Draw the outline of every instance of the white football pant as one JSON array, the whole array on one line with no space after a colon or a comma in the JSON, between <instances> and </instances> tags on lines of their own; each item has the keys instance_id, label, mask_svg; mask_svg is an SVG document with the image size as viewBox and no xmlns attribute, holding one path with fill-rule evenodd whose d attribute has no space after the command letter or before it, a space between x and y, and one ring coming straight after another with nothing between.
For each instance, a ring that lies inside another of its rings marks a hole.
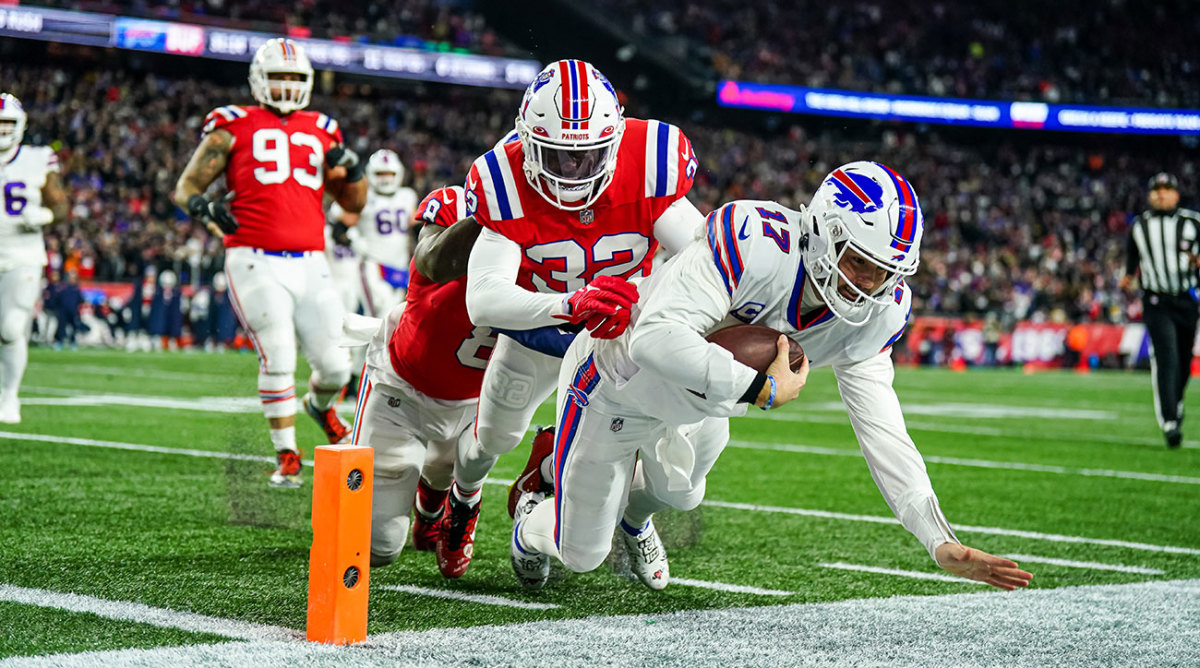
<instances>
[{"instance_id":1,"label":"white football pant","mask_svg":"<svg viewBox=\"0 0 1200 668\"><path fill-rule=\"evenodd\" d=\"M676 428L642 414L637 405L623 402L611 381L600 377L591 358L591 337L579 336L567 351L559 377L554 463L554 498L537 506L521 526L521 543L532 550L555 556L571 571L588 572L601 565L610 551L612 535L623 515L634 530L640 529L653 513L670 506L684 511L694 509L703 500L706 477L729 440L728 418L709 418L697 423Z\"/></svg>"},{"instance_id":2,"label":"white football pant","mask_svg":"<svg viewBox=\"0 0 1200 668\"><path fill-rule=\"evenodd\" d=\"M18 389L28 361L28 342L33 312L41 287L42 266L20 266L7 271L0 271L0 404L10 403L15 406Z\"/></svg>"},{"instance_id":3,"label":"white football pant","mask_svg":"<svg viewBox=\"0 0 1200 668\"><path fill-rule=\"evenodd\" d=\"M535 411L554 389L561 363L559 359L524 347L506 336L499 335L484 374L475 431L476 439L467 439L459 449L454 471L454 478L460 489L468 491L478 490L500 456L515 449L526 434Z\"/></svg>"},{"instance_id":4,"label":"white football pant","mask_svg":"<svg viewBox=\"0 0 1200 668\"><path fill-rule=\"evenodd\" d=\"M274 256L246 247L234 247L226 250L226 273L233 304L241 322L255 346L260 360L259 389L264 415L268 418L286 417L296 413L294 381L297 339L312 369L311 385L326 393L336 393L349 379L350 360L346 349L337 347L344 311L324 254L318 250L293 257Z\"/></svg>"}]
</instances>

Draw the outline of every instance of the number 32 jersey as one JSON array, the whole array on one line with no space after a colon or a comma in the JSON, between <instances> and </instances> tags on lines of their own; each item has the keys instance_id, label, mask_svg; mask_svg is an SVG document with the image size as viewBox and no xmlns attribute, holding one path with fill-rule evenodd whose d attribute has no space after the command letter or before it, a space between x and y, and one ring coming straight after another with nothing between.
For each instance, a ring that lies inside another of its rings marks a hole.
<instances>
[{"instance_id":1,"label":"number 32 jersey","mask_svg":"<svg viewBox=\"0 0 1200 668\"><path fill-rule=\"evenodd\" d=\"M499 233L522 247L523 255L516 283L529 291L568 293L583 287L599 274L626 278L648 275L658 244L653 235L653 224L672 204L690 191L698 164L688 139L677 127L657 121L629 118L618 151L617 167L611 184L591 208L580 211L564 211L550 204L531 188L523 172L524 155L520 141L503 144L475 160L466 182L467 210L482 225Z\"/></svg>"},{"instance_id":2,"label":"number 32 jersey","mask_svg":"<svg viewBox=\"0 0 1200 668\"><path fill-rule=\"evenodd\" d=\"M324 155L329 148L343 141L337 122L320 112L298 111L282 117L260 106L230 106L215 108L206 118L203 133L207 134L223 128L234 137L225 172L227 190L236 193L230 207L239 224L239 229L223 239L226 247L245 246L275 251L306 251L323 250L325 221L322 203L324 192Z\"/></svg>"}]
</instances>

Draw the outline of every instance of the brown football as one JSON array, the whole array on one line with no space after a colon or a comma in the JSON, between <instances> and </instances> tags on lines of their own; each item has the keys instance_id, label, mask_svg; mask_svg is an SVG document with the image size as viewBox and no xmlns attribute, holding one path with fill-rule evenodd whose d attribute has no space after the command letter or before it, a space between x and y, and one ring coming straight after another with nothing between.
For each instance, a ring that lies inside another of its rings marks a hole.
<instances>
[{"instance_id":1,"label":"brown football","mask_svg":"<svg viewBox=\"0 0 1200 668\"><path fill-rule=\"evenodd\" d=\"M782 332L761 325L741 324L724 328L713 332L705 339L731 352L736 360L761 372L765 372L776 356L776 341ZM801 347L796 341L789 338L790 353L789 364L793 371L798 371L804 361L805 355Z\"/></svg>"}]
</instances>

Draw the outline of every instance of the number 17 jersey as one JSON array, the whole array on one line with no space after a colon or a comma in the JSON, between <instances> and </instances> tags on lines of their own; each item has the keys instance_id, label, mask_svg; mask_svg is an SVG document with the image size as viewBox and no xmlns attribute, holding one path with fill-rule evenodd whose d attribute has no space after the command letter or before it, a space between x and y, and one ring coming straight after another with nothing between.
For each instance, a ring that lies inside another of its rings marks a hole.
<instances>
[{"instance_id":1,"label":"number 17 jersey","mask_svg":"<svg viewBox=\"0 0 1200 668\"><path fill-rule=\"evenodd\" d=\"M206 117L203 131L206 135L217 130L226 130L234 136L228 157L225 174L227 191L236 193L230 205L240 229L224 238L225 247L245 246L274 251L315 251L324 249L324 155L333 145L342 143L342 134L335 120L319 112L299 111L281 116L262 107L229 105L215 109Z\"/></svg>"}]
</instances>

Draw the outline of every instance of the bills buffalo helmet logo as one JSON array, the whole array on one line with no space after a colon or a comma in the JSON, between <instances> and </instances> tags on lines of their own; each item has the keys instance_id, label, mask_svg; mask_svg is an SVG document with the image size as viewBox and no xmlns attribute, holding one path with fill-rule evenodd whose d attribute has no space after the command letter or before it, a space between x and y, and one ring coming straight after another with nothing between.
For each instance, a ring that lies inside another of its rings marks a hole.
<instances>
[{"instance_id":1,"label":"bills buffalo helmet logo","mask_svg":"<svg viewBox=\"0 0 1200 668\"><path fill-rule=\"evenodd\" d=\"M834 202L839 206L860 214L870 213L879 210L882 205L883 187L867 176L854 172L849 172L839 169L832 173L826 183L834 187L836 191Z\"/></svg>"}]
</instances>

